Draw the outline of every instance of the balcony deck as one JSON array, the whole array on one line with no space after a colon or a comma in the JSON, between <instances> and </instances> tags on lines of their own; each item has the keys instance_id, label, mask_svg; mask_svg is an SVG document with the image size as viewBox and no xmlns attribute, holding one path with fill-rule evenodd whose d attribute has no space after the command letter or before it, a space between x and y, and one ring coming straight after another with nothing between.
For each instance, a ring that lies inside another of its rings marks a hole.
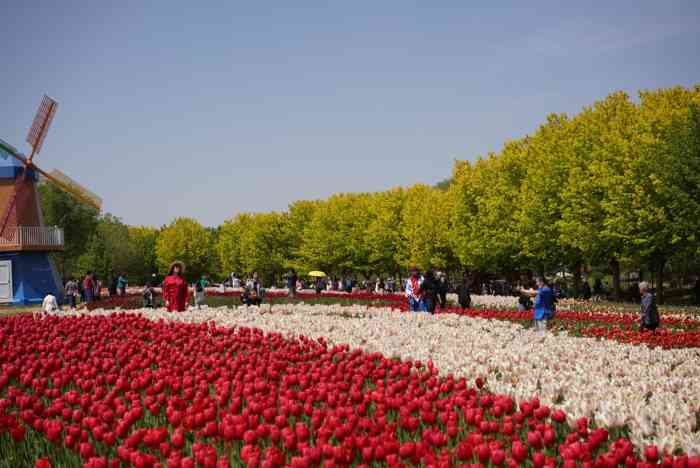
<instances>
[{"instance_id":1,"label":"balcony deck","mask_svg":"<svg viewBox=\"0 0 700 468\"><path fill-rule=\"evenodd\" d=\"M64 249L64 234L63 229L57 227L37 226L7 226L0 236L0 252L37 251L59 251Z\"/></svg>"}]
</instances>

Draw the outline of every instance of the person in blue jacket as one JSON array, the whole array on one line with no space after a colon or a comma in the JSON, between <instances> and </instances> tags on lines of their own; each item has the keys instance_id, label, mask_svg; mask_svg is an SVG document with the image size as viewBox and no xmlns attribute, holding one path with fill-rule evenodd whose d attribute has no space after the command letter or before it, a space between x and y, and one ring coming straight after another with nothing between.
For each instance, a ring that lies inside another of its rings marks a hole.
<instances>
[{"instance_id":1,"label":"person in blue jacket","mask_svg":"<svg viewBox=\"0 0 700 468\"><path fill-rule=\"evenodd\" d=\"M534 296L533 318L535 322L535 331L542 333L546 332L547 321L553 318L554 314L554 295L551 288L546 284L546 280L541 277L536 280L537 287L537 291L529 290L530 291L524 290L521 292L528 293Z\"/></svg>"}]
</instances>

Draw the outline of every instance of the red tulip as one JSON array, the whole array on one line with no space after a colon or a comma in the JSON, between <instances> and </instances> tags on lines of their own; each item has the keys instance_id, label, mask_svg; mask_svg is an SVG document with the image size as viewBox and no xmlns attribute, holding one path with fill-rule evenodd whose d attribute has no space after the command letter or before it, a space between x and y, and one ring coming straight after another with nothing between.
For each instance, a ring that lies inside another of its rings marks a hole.
<instances>
[{"instance_id":1,"label":"red tulip","mask_svg":"<svg viewBox=\"0 0 700 468\"><path fill-rule=\"evenodd\" d=\"M494 465L499 466L503 464L505 460L505 453L502 449L497 449L492 452L490 457L491 461Z\"/></svg>"},{"instance_id":2,"label":"red tulip","mask_svg":"<svg viewBox=\"0 0 700 468\"><path fill-rule=\"evenodd\" d=\"M644 450L644 455L646 460L652 463L656 463L658 460L659 455L657 446L652 445L651 446L647 446Z\"/></svg>"},{"instance_id":3,"label":"red tulip","mask_svg":"<svg viewBox=\"0 0 700 468\"><path fill-rule=\"evenodd\" d=\"M528 451L526 447L519 441L515 441L512 446L511 451L513 458L518 462L522 462L526 459L528 455Z\"/></svg>"},{"instance_id":4,"label":"red tulip","mask_svg":"<svg viewBox=\"0 0 700 468\"><path fill-rule=\"evenodd\" d=\"M488 445L484 444L480 444L480 445L476 447L477 456L482 463L488 461L490 457L491 453L490 449L489 449Z\"/></svg>"},{"instance_id":5,"label":"red tulip","mask_svg":"<svg viewBox=\"0 0 700 468\"><path fill-rule=\"evenodd\" d=\"M40 458L36 460L35 464L35 468L51 468L52 466L48 459L48 458L43 457L45 458Z\"/></svg>"},{"instance_id":6,"label":"red tulip","mask_svg":"<svg viewBox=\"0 0 700 468\"><path fill-rule=\"evenodd\" d=\"M532 454L532 461L534 466L538 468L544 466L545 462L545 455L541 452L536 452Z\"/></svg>"}]
</instances>

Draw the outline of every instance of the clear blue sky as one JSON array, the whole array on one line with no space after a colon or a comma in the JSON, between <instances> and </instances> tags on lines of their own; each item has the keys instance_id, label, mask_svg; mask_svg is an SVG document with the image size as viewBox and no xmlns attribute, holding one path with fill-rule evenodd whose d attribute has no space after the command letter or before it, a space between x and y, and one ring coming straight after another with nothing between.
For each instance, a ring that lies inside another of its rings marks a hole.
<instances>
[{"instance_id":1,"label":"clear blue sky","mask_svg":"<svg viewBox=\"0 0 700 468\"><path fill-rule=\"evenodd\" d=\"M40 97L45 91L61 103L38 163L46 169L59 168L103 197L105 209L129 223L160 225L177 216L190 216L213 226L241 211L282 210L293 200L325 197L340 191L373 191L420 182L433 184L450 175L454 159L471 159L501 147L504 141L532 132L549 112L573 112L617 89L635 94L638 89L700 83L700 1L508 2L428 2L390 1L302 2L56 1L8 0L0 4L0 87L2 100L0 137L27 151L24 139Z\"/></svg>"}]
</instances>

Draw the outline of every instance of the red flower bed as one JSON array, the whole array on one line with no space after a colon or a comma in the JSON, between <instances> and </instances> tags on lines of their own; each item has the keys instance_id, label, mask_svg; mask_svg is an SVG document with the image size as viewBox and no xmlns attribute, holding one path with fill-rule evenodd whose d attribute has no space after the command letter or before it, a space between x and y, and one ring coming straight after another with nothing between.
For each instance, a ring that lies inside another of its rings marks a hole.
<instances>
[{"instance_id":1,"label":"red flower bed","mask_svg":"<svg viewBox=\"0 0 700 468\"><path fill-rule=\"evenodd\" d=\"M139 294L129 294L131 295L110 296L102 298L98 301L94 301L85 305L88 310L93 310L101 308L104 309L113 309L117 308L128 309L135 309L143 307L143 296Z\"/></svg>"},{"instance_id":2,"label":"red flower bed","mask_svg":"<svg viewBox=\"0 0 700 468\"><path fill-rule=\"evenodd\" d=\"M550 327L566 330L573 335L592 337L617 341L623 343L640 344L667 349L674 348L700 348L700 322L691 319L671 318L666 319L662 317L662 328L652 332L638 330L639 318L628 315L561 311L556 314L556 319L550 322ZM460 309L448 308L446 312L482 318L504 320L519 322L532 322L532 314L515 311L472 309L464 311ZM683 325L683 327L674 329L666 328L667 320L676 326Z\"/></svg>"},{"instance_id":3,"label":"red flower bed","mask_svg":"<svg viewBox=\"0 0 700 468\"><path fill-rule=\"evenodd\" d=\"M431 363L405 362L308 339L289 340L253 329L231 329L150 321L137 316L122 314L108 317L48 318L39 321L28 317L0 319L0 452L9 460L36 460L37 466L62 465L113 466L225 467L241 461L249 466L392 466L459 466L610 467L624 464L630 467L672 466L700 468L700 457L662 455L652 446L641 457L622 434L592 427L584 418L569 428L565 414L541 405L537 399L516 404L509 396L489 394L480 378L475 387L453 376L439 377Z\"/></svg>"}]
</instances>

